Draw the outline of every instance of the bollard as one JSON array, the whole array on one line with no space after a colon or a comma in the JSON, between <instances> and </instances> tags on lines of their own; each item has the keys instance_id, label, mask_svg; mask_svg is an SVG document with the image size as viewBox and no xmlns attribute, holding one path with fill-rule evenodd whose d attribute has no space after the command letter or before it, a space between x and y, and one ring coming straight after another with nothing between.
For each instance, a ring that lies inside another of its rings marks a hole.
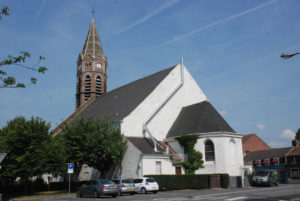
<instances>
[{"instance_id":1,"label":"bollard","mask_svg":"<svg viewBox=\"0 0 300 201\"><path fill-rule=\"evenodd\" d=\"M2 201L2 194L0 194L0 201Z\"/></svg>"}]
</instances>

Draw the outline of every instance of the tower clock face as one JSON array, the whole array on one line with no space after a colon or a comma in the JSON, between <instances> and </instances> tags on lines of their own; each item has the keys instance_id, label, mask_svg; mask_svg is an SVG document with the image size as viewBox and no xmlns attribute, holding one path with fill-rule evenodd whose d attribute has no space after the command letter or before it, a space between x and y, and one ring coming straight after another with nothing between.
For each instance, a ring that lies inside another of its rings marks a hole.
<instances>
[{"instance_id":1,"label":"tower clock face","mask_svg":"<svg viewBox=\"0 0 300 201\"><path fill-rule=\"evenodd\" d=\"M102 66L101 63L97 63L96 66L99 70Z\"/></svg>"}]
</instances>

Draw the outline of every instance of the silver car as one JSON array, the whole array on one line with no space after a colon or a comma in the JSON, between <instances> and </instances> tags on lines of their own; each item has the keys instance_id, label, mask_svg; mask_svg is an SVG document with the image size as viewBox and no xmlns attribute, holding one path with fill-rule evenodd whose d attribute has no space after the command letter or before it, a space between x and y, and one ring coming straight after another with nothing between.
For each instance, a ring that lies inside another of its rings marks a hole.
<instances>
[{"instance_id":1,"label":"silver car","mask_svg":"<svg viewBox=\"0 0 300 201\"><path fill-rule=\"evenodd\" d=\"M123 179L119 178L115 178L111 180L118 185L119 191L119 195L125 194L129 194L132 195L136 193L135 189L135 185L133 181L130 179Z\"/></svg>"},{"instance_id":2,"label":"silver car","mask_svg":"<svg viewBox=\"0 0 300 201\"><path fill-rule=\"evenodd\" d=\"M140 192L144 194L148 194L146 193L149 192L157 193L159 189L159 185L158 184L155 180L156 179L148 177L145 177L141 178L133 179L136 188L136 192Z\"/></svg>"},{"instance_id":3,"label":"silver car","mask_svg":"<svg viewBox=\"0 0 300 201\"><path fill-rule=\"evenodd\" d=\"M96 198L105 195L109 195L116 198L119 193L118 185L109 180L103 179L99 179L101 180L89 181L86 182L78 188L77 195L78 197L82 197L87 196L91 197L91 196Z\"/></svg>"}]
</instances>

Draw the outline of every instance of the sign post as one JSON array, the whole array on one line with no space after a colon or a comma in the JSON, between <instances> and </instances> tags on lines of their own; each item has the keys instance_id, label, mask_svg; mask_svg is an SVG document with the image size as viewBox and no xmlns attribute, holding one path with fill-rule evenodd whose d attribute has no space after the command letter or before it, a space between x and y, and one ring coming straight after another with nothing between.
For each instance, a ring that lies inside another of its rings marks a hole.
<instances>
[{"instance_id":1,"label":"sign post","mask_svg":"<svg viewBox=\"0 0 300 201\"><path fill-rule=\"evenodd\" d=\"M74 172L74 163L68 163L68 167L69 181L69 194L71 191L71 174L75 173Z\"/></svg>"}]
</instances>

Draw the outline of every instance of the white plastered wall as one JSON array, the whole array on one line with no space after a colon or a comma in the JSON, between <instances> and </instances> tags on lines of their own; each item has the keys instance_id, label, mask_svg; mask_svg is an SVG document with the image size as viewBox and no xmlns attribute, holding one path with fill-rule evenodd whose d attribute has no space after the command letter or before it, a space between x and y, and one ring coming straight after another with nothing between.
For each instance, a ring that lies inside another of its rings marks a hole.
<instances>
[{"instance_id":1,"label":"white plastered wall","mask_svg":"<svg viewBox=\"0 0 300 201\"><path fill-rule=\"evenodd\" d=\"M175 174L175 166L172 165L172 162L168 156L148 155L144 155L143 158L142 163L143 171L143 175L156 175L157 173L156 166L156 162L160 162L161 166L161 174Z\"/></svg>"},{"instance_id":2,"label":"white plastered wall","mask_svg":"<svg viewBox=\"0 0 300 201\"><path fill-rule=\"evenodd\" d=\"M203 154L204 166L206 167L198 169L195 173L198 174L205 174L226 173L232 176L241 176L241 168L243 165L242 146L241 139L241 135L232 133L233 134L221 133L210 133L206 134L200 134L200 138L195 145L195 149ZM215 161L205 161L205 142L210 139L214 145L215 157Z\"/></svg>"},{"instance_id":3,"label":"white plastered wall","mask_svg":"<svg viewBox=\"0 0 300 201\"><path fill-rule=\"evenodd\" d=\"M164 106L155 116L148 125L148 127L151 133L157 140L162 141L166 136L170 128L176 119L179 113L183 107L197 103L207 100L207 98L185 67L184 68L184 84ZM124 135L127 136L143 137L143 125L150 116L166 99L176 88L181 81L181 77L180 64L178 64L142 103L126 117L123 120L121 126L121 130ZM150 137L147 133L145 137Z\"/></svg>"}]
</instances>

